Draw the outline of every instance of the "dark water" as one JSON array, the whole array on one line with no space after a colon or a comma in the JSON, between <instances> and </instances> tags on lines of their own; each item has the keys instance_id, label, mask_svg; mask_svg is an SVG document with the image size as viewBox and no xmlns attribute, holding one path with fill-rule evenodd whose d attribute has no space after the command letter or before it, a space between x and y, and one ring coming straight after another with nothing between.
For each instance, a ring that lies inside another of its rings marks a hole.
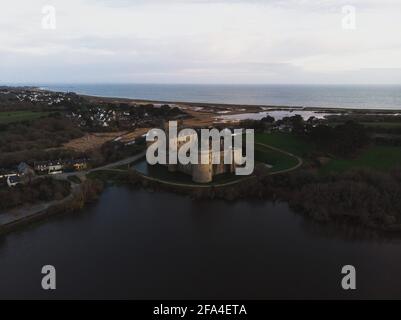
<instances>
[{"instance_id":1,"label":"dark water","mask_svg":"<svg viewBox=\"0 0 401 320\"><path fill-rule=\"evenodd\" d=\"M39 85L48 89L62 91L71 91L79 93L100 96L144 99L151 100L221 103L290 106L323 107L330 107L372 109L401 109L401 85L316 85L167 85L145 84L97 84L49 85L44 84Z\"/></svg>"},{"instance_id":2,"label":"dark water","mask_svg":"<svg viewBox=\"0 0 401 320\"><path fill-rule=\"evenodd\" d=\"M79 213L54 217L42 223L32 225L7 235L0 236L0 298L234 298L380 298L401 297L401 244L399 240L372 239L347 236L335 228L316 225L303 217L292 213L285 204L276 204L255 201L251 202L196 201L177 195L134 190L123 187L109 187L103 194L98 202ZM46 264L53 264L57 270L57 291L45 292L40 289L41 267ZM340 289L341 267L346 264L353 264L357 271L357 291L345 292Z\"/></svg>"}]
</instances>

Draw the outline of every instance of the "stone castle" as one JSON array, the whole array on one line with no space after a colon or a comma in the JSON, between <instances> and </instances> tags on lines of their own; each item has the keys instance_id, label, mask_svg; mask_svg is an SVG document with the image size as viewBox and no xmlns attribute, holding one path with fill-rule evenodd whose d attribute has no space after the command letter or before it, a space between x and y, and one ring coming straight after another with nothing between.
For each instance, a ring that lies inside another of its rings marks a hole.
<instances>
[{"instance_id":1,"label":"stone castle","mask_svg":"<svg viewBox=\"0 0 401 320\"><path fill-rule=\"evenodd\" d=\"M224 141L221 137L220 142L220 149L217 156L213 151L210 144L207 152L207 156L210 161L206 164L179 164L181 163L173 164L167 164L169 172L181 172L192 176L192 181L198 183L209 183L213 181L213 177L225 173L234 173L237 166L233 160L231 164L224 164L224 160L225 152L232 152L232 159L234 159L236 154L242 155L242 150L238 150L233 147L226 151L224 149ZM178 151L184 143L189 142L193 137L190 135L181 136L172 138L168 136L168 130L166 130L168 144L175 143ZM215 156L220 158L220 164L213 164L211 159ZM198 154L198 159L201 159L201 156L204 156L203 152L199 147ZM197 132L198 138L200 133L201 132ZM167 145L167 150L169 149L169 145Z\"/></svg>"}]
</instances>

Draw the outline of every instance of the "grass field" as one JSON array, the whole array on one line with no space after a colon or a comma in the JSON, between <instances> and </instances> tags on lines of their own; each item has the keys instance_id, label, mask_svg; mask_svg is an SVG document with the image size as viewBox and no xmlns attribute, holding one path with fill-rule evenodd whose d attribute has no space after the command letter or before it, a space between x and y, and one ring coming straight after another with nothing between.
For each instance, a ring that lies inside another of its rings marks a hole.
<instances>
[{"instance_id":1,"label":"grass field","mask_svg":"<svg viewBox=\"0 0 401 320\"><path fill-rule=\"evenodd\" d=\"M320 169L320 173L324 174L331 173L337 173L346 171L355 168L365 168L374 169L382 171L388 170L398 165L401 166L401 147L383 146L372 146L364 150L356 157L352 159L332 159Z\"/></svg>"},{"instance_id":2,"label":"grass field","mask_svg":"<svg viewBox=\"0 0 401 320\"><path fill-rule=\"evenodd\" d=\"M41 112L25 111L15 111L11 112L6 111L8 112L0 112L0 124L5 124L24 121L29 120L33 120L47 115L49 113L45 112Z\"/></svg>"},{"instance_id":3,"label":"grass field","mask_svg":"<svg viewBox=\"0 0 401 320\"><path fill-rule=\"evenodd\" d=\"M273 166L268 172L276 172L289 169L295 167L298 163L297 159L283 153L264 147L260 145L255 145L255 161L260 162Z\"/></svg>"},{"instance_id":4,"label":"grass field","mask_svg":"<svg viewBox=\"0 0 401 320\"><path fill-rule=\"evenodd\" d=\"M401 122L385 122L374 121L370 122L360 122L360 124L366 126L364 127L373 128L381 128L390 129L397 128L401 128ZM344 124L346 122L330 122L329 125L333 127Z\"/></svg>"},{"instance_id":5,"label":"grass field","mask_svg":"<svg viewBox=\"0 0 401 320\"><path fill-rule=\"evenodd\" d=\"M301 138L294 135L282 133L260 134L256 133L255 136L255 142L266 144L283 150L294 154L298 156L302 157L309 153L313 151L315 147L312 143L306 141Z\"/></svg>"},{"instance_id":6,"label":"grass field","mask_svg":"<svg viewBox=\"0 0 401 320\"><path fill-rule=\"evenodd\" d=\"M388 170L396 166L401 166L401 147L373 145L361 151L356 157L349 159L344 159L338 158L332 159L318 171L322 174L343 172L355 168L365 168L384 171ZM290 134L275 133L271 134L256 134L255 137L256 142L263 143L292 153L305 159L306 155L315 149L313 144L298 137ZM283 170L293 165L292 158L287 159L284 154L277 155L274 151L262 150L256 147L255 152L256 160L270 164L274 166L276 164L277 168L273 168L273 170Z\"/></svg>"},{"instance_id":7,"label":"grass field","mask_svg":"<svg viewBox=\"0 0 401 320\"><path fill-rule=\"evenodd\" d=\"M384 128L388 129L397 128L401 128L401 122L363 122L360 124L362 124L367 127L378 128Z\"/></svg>"}]
</instances>

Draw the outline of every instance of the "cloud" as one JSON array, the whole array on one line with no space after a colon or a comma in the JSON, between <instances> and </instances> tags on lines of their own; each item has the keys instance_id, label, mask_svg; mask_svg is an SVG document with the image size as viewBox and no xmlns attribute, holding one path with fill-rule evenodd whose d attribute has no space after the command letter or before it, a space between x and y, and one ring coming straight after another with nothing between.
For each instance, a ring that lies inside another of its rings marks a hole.
<instances>
[{"instance_id":1,"label":"cloud","mask_svg":"<svg viewBox=\"0 0 401 320\"><path fill-rule=\"evenodd\" d=\"M157 0L136 1L120 0L72 0L68 1L16 0L2 6L0 13L0 81L53 82L75 81L86 82L166 82L281 83L297 81L301 83L344 82L350 79L355 82L398 82L401 65L401 39L397 33L401 28L401 2L391 0L265 0L243 1L173 0L169 1ZM42 6L51 3L56 7L57 30L45 30L41 29ZM357 29L352 31L342 29L343 14L340 7L345 4L355 5L357 12Z\"/></svg>"}]
</instances>

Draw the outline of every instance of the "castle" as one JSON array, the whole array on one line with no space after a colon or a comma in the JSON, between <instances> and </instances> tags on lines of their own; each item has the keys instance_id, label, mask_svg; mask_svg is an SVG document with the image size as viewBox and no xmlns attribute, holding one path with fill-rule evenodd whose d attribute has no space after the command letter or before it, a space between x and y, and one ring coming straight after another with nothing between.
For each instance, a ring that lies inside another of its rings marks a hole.
<instances>
[{"instance_id":1,"label":"castle","mask_svg":"<svg viewBox=\"0 0 401 320\"><path fill-rule=\"evenodd\" d=\"M198 159L204 158L202 159L208 158L209 160L207 164L200 163L196 164L182 164L178 162L177 164L167 164L168 171L173 172L181 172L192 176L192 181L198 183L209 183L213 181L213 177L225 173L235 173L235 170L238 165L234 161L236 154L242 156L242 149L237 149L232 147L225 151L224 148L224 138L220 138L220 149L217 151L212 150L211 142L209 139L209 150L203 151L199 146L198 151ZM169 145L173 143L177 146L178 151L182 145L190 141L194 138L193 135L196 134L199 138L199 130L192 134L184 135L180 134L180 136L172 137L168 137L168 130L165 130L168 144L166 149L169 150ZM225 164L224 160L226 152L230 152L233 160L230 164ZM213 157L220 159L220 163L214 165L212 161Z\"/></svg>"}]
</instances>

